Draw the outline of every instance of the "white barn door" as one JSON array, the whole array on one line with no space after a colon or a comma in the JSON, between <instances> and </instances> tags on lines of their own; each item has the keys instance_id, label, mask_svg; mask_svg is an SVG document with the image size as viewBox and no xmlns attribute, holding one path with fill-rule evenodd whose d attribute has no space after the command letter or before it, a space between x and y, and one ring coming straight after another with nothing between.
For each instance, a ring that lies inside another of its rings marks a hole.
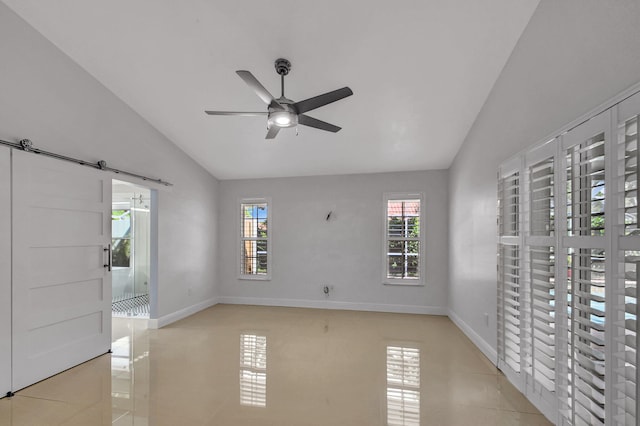
<instances>
[{"instance_id":1,"label":"white barn door","mask_svg":"<svg viewBox=\"0 0 640 426\"><path fill-rule=\"evenodd\" d=\"M11 191L10 184L11 180L10 149L5 147L0 147L0 398L6 395L11 389Z\"/></svg>"},{"instance_id":2,"label":"white barn door","mask_svg":"<svg viewBox=\"0 0 640 426\"><path fill-rule=\"evenodd\" d=\"M14 150L12 159L13 171L13 359L13 390L18 390L109 351L111 342L111 274L105 265L110 264L111 222L111 178L106 173L71 163Z\"/></svg>"}]
</instances>

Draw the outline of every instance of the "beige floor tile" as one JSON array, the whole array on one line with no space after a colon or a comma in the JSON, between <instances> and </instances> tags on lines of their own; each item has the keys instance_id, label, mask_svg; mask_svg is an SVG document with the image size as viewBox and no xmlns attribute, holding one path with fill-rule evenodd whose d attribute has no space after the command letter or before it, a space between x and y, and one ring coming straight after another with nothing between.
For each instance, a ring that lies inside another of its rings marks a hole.
<instances>
[{"instance_id":1,"label":"beige floor tile","mask_svg":"<svg viewBox=\"0 0 640 426\"><path fill-rule=\"evenodd\" d=\"M15 426L44 426L57 425L61 424L83 410L82 405L75 405L70 403L45 399L16 396L0 400L0 425Z\"/></svg>"},{"instance_id":2,"label":"beige floor tile","mask_svg":"<svg viewBox=\"0 0 640 426\"><path fill-rule=\"evenodd\" d=\"M500 403L499 407L503 410L537 414L539 411L528 401L526 397L513 386L504 375L500 374L498 378L498 388L500 395Z\"/></svg>"},{"instance_id":3,"label":"beige floor tile","mask_svg":"<svg viewBox=\"0 0 640 426\"><path fill-rule=\"evenodd\" d=\"M88 406L96 404L111 396L111 355L104 355L62 373L28 387L19 392L20 396L53 400Z\"/></svg>"},{"instance_id":4,"label":"beige floor tile","mask_svg":"<svg viewBox=\"0 0 640 426\"><path fill-rule=\"evenodd\" d=\"M435 316L248 306L218 305L159 330L146 330L146 321L117 318L113 323L113 354L98 358L26 389L10 400L0 400L0 425L40 424L89 425L174 425L381 426L387 425L387 411L411 420L405 425L548 425L540 414L477 349L448 318ZM404 381L400 390L397 380Z\"/></svg>"}]
</instances>

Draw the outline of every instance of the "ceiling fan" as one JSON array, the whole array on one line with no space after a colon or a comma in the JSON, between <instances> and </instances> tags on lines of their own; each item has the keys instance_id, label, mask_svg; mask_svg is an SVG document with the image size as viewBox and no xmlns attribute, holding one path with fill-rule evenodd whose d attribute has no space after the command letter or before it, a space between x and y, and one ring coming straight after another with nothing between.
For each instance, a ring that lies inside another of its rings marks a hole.
<instances>
[{"instance_id":1,"label":"ceiling fan","mask_svg":"<svg viewBox=\"0 0 640 426\"><path fill-rule=\"evenodd\" d=\"M281 76L281 97L276 99L267 90L249 71L239 70L235 72L251 87L267 106L267 111L263 112L204 111L209 115L263 116L267 116L267 132L266 139L274 139L281 128L295 127L299 124L331 132L338 132L342 128L306 115L305 113L352 95L352 89L346 87L301 101L295 102L285 97L284 92L284 78L291 69L291 64L287 59L280 58L275 61L276 72Z\"/></svg>"}]
</instances>

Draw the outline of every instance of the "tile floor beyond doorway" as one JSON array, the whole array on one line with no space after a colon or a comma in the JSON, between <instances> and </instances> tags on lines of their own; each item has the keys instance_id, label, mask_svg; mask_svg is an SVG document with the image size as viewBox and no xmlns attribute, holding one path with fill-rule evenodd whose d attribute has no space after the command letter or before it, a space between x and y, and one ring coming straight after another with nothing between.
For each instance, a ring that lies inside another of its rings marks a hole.
<instances>
[{"instance_id":1,"label":"tile floor beyond doorway","mask_svg":"<svg viewBox=\"0 0 640 426\"><path fill-rule=\"evenodd\" d=\"M550 424L504 377L478 350L448 318L434 316L247 306L218 305L159 330L146 330L146 320L114 318L113 354L100 357L18 392L16 396L0 400L0 425L230 425L296 425L364 426L387 425L543 425Z\"/></svg>"}]
</instances>

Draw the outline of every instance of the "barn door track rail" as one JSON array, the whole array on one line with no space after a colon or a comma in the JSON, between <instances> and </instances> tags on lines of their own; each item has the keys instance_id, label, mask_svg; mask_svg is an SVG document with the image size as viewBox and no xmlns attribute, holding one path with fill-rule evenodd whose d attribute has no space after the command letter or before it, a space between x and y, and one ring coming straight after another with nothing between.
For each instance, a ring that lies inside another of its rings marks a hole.
<instances>
[{"instance_id":1,"label":"barn door track rail","mask_svg":"<svg viewBox=\"0 0 640 426\"><path fill-rule=\"evenodd\" d=\"M138 174L113 168L107 165L106 161L102 160L95 162L86 161L35 148L32 141L28 139L22 139L17 142L12 142L0 140L0 145L10 146L10 148L19 149L25 152L29 152L35 154L39 154L66 161L72 162L80 165L124 175L159 184L166 186L173 186L172 183L156 178L152 178Z\"/></svg>"}]
</instances>

